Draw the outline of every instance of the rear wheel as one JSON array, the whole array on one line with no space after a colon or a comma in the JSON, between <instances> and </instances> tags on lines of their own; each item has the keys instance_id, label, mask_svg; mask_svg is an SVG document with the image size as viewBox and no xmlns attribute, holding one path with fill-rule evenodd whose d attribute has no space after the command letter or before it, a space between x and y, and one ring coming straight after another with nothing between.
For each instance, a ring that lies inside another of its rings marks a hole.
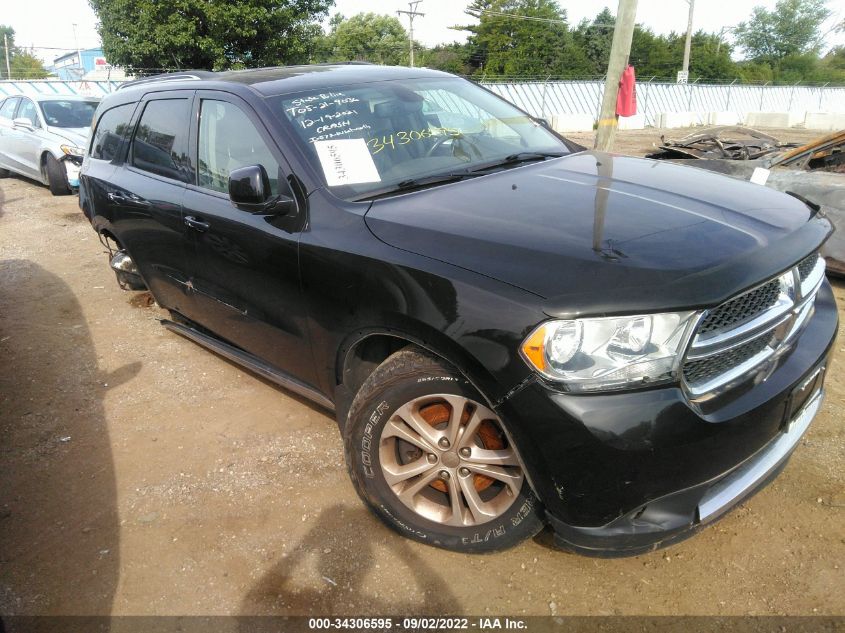
<instances>
[{"instance_id":1,"label":"rear wheel","mask_svg":"<svg viewBox=\"0 0 845 633\"><path fill-rule=\"evenodd\" d=\"M354 399L344 431L347 464L357 491L383 521L399 532L416 540L456 551L479 552L505 549L535 534L543 527L540 506L524 475L516 447L510 442L501 419L484 402L482 397L456 370L429 354L414 348L407 348L392 355L368 378Z\"/></svg>"},{"instance_id":2,"label":"rear wheel","mask_svg":"<svg viewBox=\"0 0 845 633\"><path fill-rule=\"evenodd\" d=\"M49 187L52 194L56 196L63 195L67 195L72 192L67 180L67 173L63 165L52 156L48 154L46 158L45 164L48 180Z\"/></svg>"}]
</instances>

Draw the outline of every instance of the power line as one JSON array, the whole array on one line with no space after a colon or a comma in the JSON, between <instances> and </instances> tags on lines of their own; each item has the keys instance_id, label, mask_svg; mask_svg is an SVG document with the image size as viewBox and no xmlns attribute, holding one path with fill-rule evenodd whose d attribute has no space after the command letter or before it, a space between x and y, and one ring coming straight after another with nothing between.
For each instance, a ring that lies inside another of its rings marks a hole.
<instances>
[{"instance_id":1,"label":"power line","mask_svg":"<svg viewBox=\"0 0 845 633\"><path fill-rule=\"evenodd\" d=\"M481 14L485 14L514 19L536 21L548 23L564 24L568 24L567 20L563 19L544 18L536 16L528 16L520 15L488 9L484 9L479 12Z\"/></svg>"}]
</instances>

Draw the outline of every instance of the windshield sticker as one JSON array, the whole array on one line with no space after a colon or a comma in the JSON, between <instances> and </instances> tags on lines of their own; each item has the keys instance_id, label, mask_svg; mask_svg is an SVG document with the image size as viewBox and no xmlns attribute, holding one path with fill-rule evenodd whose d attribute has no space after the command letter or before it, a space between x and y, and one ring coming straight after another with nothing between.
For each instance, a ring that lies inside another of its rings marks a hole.
<instances>
[{"instance_id":1,"label":"windshield sticker","mask_svg":"<svg viewBox=\"0 0 845 633\"><path fill-rule=\"evenodd\" d=\"M320 140L313 142L329 187L363 183L380 182L380 177L366 143L362 138L350 139Z\"/></svg>"},{"instance_id":2,"label":"windshield sticker","mask_svg":"<svg viewBox=\"0 0 845 633\"><path fill-rule=\"evenodd\" d=\"M768 169L758 167L754 169L754 170L750 178L750 182L755 184L764 185L768 179L770 172Z\"/></svg>"}]
</instances>

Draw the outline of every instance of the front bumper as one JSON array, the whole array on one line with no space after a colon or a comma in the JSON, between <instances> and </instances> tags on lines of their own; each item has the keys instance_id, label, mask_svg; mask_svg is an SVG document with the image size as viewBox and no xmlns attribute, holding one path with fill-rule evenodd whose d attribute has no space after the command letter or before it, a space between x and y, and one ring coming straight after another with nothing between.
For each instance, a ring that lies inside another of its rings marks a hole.
<instances>
[{"instance_id":1,"label":"front bumper","mask_svg":"<svg viewBox=\"0 0 845 633\"><path fill-rule=\"evenodd\" d=\"M62 161L66 170L68 184L70 187L75 189L79 187L79 177L81 166L82 158L74 156L66 156Z\"/></svg>"},{"instance_id":2,"label":"front bumper","mask_svg":"<svg viewBox=\"0 0 845 633\"><path fill-rule=\"evenodd\" d=\"M687 537L760 489L779 473L821 405L822 380L839 321L830 285L825 281L816 299L815 311L792 348L765 377L758 375L702 406L691 402L679 386L601 395L570 395L535 381L501 405L504 418L517 422L510 427L522 454L531 483L543 503L558 545L586 554L602 556L632 555L671 543Z\"/></svg>"},{"instance_id":3,"label":"front bumper","mask_svg":"<svg viewBox=\"0 0 845 633\"><path fill-rule=\"evenodd\" d=\"M549 515L549 520L555 530L555 542L559 547L594 556L625 556L639 554L683 540L722 516L744 499L748 498L767 485L780 473L821 406L824 394L823 388L819 387L805 407L791 420L788 429L728 474L715 480L650 501L642 508L621 517L610 524L599 528L589 528L570 526Z\"/></svg>"}]
</instances>

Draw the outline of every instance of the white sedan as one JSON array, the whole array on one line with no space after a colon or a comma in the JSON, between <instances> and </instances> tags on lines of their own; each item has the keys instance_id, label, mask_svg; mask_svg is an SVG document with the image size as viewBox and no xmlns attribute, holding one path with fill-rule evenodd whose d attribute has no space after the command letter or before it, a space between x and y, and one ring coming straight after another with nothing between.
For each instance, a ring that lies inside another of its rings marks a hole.
<instances>
[{"instance_id":1,"label":"white sedan","mask_svg":"<svg viewBox=\"0 0 845 633\"><path fill-rule=\"evenodd\" d=\"M99 100L91 97L48 95L30 96L26 94L6 97L0 104L0 178L6 177L13 172L46 184L54 195L67 195L79 186L79 172L92 120Z\"/></svg>"}]
</instances>

